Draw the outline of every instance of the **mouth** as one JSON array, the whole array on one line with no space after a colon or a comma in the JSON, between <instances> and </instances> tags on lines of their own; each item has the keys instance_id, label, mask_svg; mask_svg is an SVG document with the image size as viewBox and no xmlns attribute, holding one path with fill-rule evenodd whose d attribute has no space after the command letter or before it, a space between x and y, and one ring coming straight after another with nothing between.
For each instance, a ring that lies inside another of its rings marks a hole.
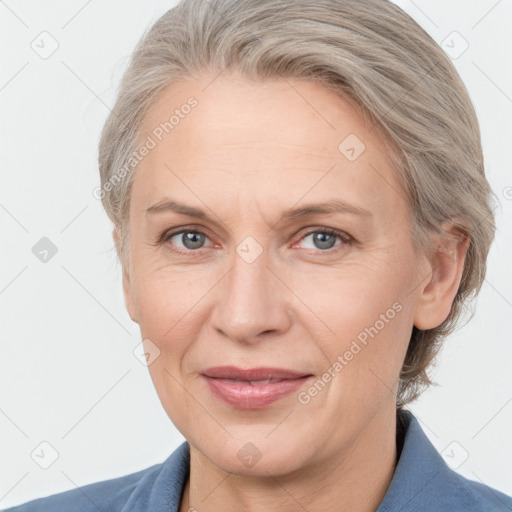
<instances>
[{"instance_id":1,"label":"mouth","mask_svg":"<svg viewBox=\"0 0 512 512\"><path fill-rule=\"evenodd\" d=\"M236 408L245 409L262 409L294 392L313 376L312 374L279 368L261 368L244 369L225 366L221 367L210 368L201 374L206 381L210 390L215 397Z\"/></svg>"}]
</instances>

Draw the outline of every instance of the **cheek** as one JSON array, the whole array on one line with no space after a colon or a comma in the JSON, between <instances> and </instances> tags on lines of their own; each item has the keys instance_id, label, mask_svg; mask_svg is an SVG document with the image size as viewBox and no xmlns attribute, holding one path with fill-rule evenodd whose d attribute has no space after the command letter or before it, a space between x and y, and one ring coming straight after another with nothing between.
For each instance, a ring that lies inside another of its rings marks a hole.
<instances>
[{"instance_id":1,"label":"cheek","mask_svg":"<svg viewBox=\"0 0 512 512\"><path fill-rule=\"evenodd\" d=\"M181 383L181 377L178 370L171 365L172 362L163 354L148 367L153 384L163 408L174 426L175 426L181 433L193 431L191 423L195 417L192 412L194 408L194 403L189 394L184 391L184 387Z\"/></svg>"},{"instance_id":2,"label":"cheek","mask_svg":"<svg viewBox=\"0 0 512 512\"><path fill-rule=\"evenodd\" d=\"M331 393L336 401L340 400L357 408L371 400L379 401L396 390L400 370L412 329L410 289L405 269L398 273L395 269L373 266L353 265L342 270L333 278L333 272L315 275L315 279L295 280L293 286L298 296L307 299L301 320L320 350L325 372L331 364L330 373L335 374Z\"/></svg>"},{"instance_id":3,"label":"cheek","mask_svg":"<svg viewBox=\"0 0 512 512\"><path fill-rule=\"evenodd\" d=\"M301 300L297 302L297 308L304 311L302 318L303 323L309 317L308 324L313 329L311 322L317 323L311 333L318 332L318 328L331 340L350 340L379 321L379 328L381 315L385 316L387 332L389 324L397 324L399 320L397 309L403 308L408 289L405 269L400 273L393 269L391 265L385 266L366 265L361 262L357 264L348 264L338 269L320 269L306 278L302 275L290 273L286 280L290 287Z\"/></svg>"},{"instance_id":4,"label":"cheek","mask_svg":"<svg viewBox=\"0 0 512 512\"><path fill-rule=\"evenodd\" d=\"M395 401L400 377L400 372L410 338L411 330L410 313L407 306L398 301L393 303L392 307L382 310L377 319L372 319L351 340L349 348L344 354L344 359L352 358L345 368L346 372L343 376L345 388L342 392L350 394L350 399L356 408L364 409L364 404L372 402L376 405L387 400ZM357 352L352 357L351 352Z\"/></svg>"},{"instance_id":5,"label":"cheek","mask_svg":"<svg viewBox=\"0 0 512 512\"><path fill-rule=\"evenodd\" d=\"M201 285L204 281L198 276L191 281L191 276L181 275L178 269L153 271L142 276L137 283L135 293L135 300L142 334L146 337L154 337L156 342L166 342L170 338L177 340L182 339L176 334L183 331L185 325L189 325L191 317L196 321L195 313L197 305L208 290L207 284Z\"/></svg>"},{"instance_id":6,"label":"cheek","mask_svg":"<svg viewBox=\"0 0 512 512\"><path fill-rule=\"evenodd\" d=\"M173 424L182 432L190 432L189 420L195 416L190 411L194 404L189 396L184 390L189 383L183 373L183 368L187 354L197 336L198 330L204 318L199 319L200 307L200 299L204 292L196 281L195 285L175 273L161 271L152 273L139 281L137 292L137 306L139 314L139 324L142 338L151 340L157 348L159 355L148 367L153 384L163 407Z\"/></svg>"}]
</instances>

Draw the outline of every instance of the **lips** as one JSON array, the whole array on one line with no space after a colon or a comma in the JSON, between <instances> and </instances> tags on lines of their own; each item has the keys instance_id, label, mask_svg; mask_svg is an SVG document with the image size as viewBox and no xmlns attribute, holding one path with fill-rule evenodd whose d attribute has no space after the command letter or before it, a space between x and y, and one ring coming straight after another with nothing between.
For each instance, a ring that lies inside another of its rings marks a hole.
<instances>
[{"instance_id":1,"label":"lips","mask_svg":"<svg viewBox=\"0 0 512 512\"><path fill-rule=\"evenodd\" d=\"M286 396L301 387L311 374L287 369L263 367L248 369L243 369L231 366L209 368L201 374L206 379L208 386L213 395L232 406L243 409L261 409Z\"/></svg>"},{"instance_id":2,"label":"lips","mask_svg":"<svg viewBox=\"0 0 512 512\"><path fill-rule=\"evenodd\" d=\"M234 380L241 381L257 381L272 380L295 379L310 375L310 374L282 368L260 367L248 369L244 369L231 366L221 366L209 368L202 373L208 377Z\"/></svg>"}]
</instances>

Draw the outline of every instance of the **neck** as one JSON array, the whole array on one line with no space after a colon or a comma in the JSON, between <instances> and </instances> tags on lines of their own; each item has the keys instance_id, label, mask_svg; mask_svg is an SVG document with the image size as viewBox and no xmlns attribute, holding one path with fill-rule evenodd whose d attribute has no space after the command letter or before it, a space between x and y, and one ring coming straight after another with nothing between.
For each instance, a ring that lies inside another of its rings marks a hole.
<instances>
[{"instance_id":1,"label":"neck","mask_svg":"<svg viewBox=\"0 0 512 512\"><path fill-rule=\"evenodd\" d=\"M190 476L184 490L180 511L187 512L194 509L201 512L233 512L243 510L251 512L276 511L284 512L302 510L310 512L350 511L365 512L375 512L382 500L392 480L397 460L396 437L396 411L394 407L383 407L350 445L332 454L329 459L315 462L302 467L291 473L268 477L237 475L221 470L196 449L190 445Z\"/></svg>"}]
</instances>

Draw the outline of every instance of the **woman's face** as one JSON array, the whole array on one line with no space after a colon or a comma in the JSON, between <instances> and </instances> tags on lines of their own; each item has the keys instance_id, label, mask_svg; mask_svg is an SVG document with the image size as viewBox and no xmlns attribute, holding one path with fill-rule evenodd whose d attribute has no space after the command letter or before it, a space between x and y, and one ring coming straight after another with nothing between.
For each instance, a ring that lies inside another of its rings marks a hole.
<instances>
[{"instance_id":1,"label":"woman's face","mask_svg":"<svg viewBox=\"0 0 512 512\"><path fill-rule=\"evenodd\" d=\"M367 427L394 413L398 379L413 325L421 320L422 310L417 291L428 282L429 275L415 268L408 206L380 137L351 105L321 85L310 81L280 80L252 83L239 75L228 73L173 85L155 103L143 123L147 153L140 162L133 185L130 210L131 267L124 274L125 299L131 318L139 323L148 356L150 374L167 415L191 444L223 470L243 474L284 474L328 458L351 447ZM267 367L291 370L310 377L265 385L214 380L203 375L209 368L228 365L244 369ZM350 206L336 211L304 210L314 204L324 208L336 201ZM181 204L181 213L164 205L171 201ZM185 213L185 207L204 212L199 216Z\"/></svg>"}]
</instances>

